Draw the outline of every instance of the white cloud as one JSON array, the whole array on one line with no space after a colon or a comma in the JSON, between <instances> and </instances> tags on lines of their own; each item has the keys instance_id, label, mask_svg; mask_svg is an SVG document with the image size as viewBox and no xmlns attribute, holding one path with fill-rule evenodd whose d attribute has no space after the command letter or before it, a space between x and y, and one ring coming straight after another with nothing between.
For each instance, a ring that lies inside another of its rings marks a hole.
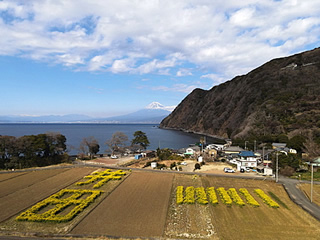
<instances>
[{"instance_id":1,"label":"white cloud","mask_svg":"<svg viewBox=\"0 0 320 240\"><path fill-rule=\"evenodd\" d=\"M307 50L306 46L314 45L320 41L320 2L316 0L298 1L289 0L277 1L264 0L260 1L253 0L239 1L233 0L225 1L221 0L211 1L185 0L169 1L165 0L157 1L146 0L142 1L118 1L82 0L72 1L62 0L58 1L18 0L13 1L5 0L0 2L0 29L1 33L0 44L0 54L27 57L41 61L53 62L88 71L109 71L113 73L150 74L169 74L174 72L178 76L187 76L192 74L184 64L190 63L224 79L244 73L275 57L284 56L298 51Z\"/></svg>"}]
</instances>

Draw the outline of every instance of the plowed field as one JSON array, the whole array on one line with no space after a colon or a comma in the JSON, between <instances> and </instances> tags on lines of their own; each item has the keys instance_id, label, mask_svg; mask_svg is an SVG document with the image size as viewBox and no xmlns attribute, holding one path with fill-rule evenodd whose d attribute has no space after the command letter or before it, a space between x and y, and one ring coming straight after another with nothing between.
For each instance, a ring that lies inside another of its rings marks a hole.
<instances>
[{"instance_id":1,"label":"plowed field","mask_svg":"<svg viewBox=\"0 0 320 240\"><path fill-rule=\"evenodd\" d=\"M259 202L260 206L255 208L248 205L242 207L235 205L229 207L220 202L216 207L210 206L213 223L220 238L225 239L312 239L319 239L320 230L319 229L320 224L317 220L313 218L299 207L291 201L282 186L273 182L266 181L237 179L210 177L202 177L203 187L213 186L215 187L234 188L238 189L244 187L248 190L255 199ZM257 188L261 188L265 193L272 192L288 207L279 206L281 208L275 209L268 206L253 192Z\"/></svg>"},{"instance_id":2,"label":"plowed field","mask_svg":"<svg viewBox=\"0 0 320 240\"><path fill-rule=\"evenodd\" d=\"M74 168L70 169L45 170L41 171L29 172L23 175L1 182L0 188L0 192L6 192L6 195L0 198L0 222L1 222L9 218L23 210L63 188L75 182L93 171L92 168ZM13 190L9 194L8 187L12 187ZM23 181L20 181L19 178L23 178ZM36 180L38 176L41 180ZM6 184L8 182L13 185Z\"/></svg>"},{"instance_id":3,"label":"plowed field","mask_svg":"<svg viewBox=\"0 0 320 240\"><path fill-rule=\"evenodd\" d=\"M171 189L172 184L173 174L159 173L133 173L123 182L97 207L84 219L75 227L71 233L76 234L99 234L115 236L142 237L158 237L163 235Z\"/></svg>"}]
</instances>

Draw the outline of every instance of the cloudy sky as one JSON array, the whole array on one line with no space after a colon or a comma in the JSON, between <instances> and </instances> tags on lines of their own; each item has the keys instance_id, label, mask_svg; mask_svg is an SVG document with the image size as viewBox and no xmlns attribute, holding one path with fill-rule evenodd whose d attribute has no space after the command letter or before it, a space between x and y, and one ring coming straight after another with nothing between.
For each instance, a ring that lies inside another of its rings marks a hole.
<instances>
[{"instance_id":1,"label":"cloudy sky","mask_svg":"<svg viewBox=\"0 0 320 240\"><path fill-rule=\"evenodd\" d=\"M274 58L286 56L319 47L320 29L320 0L314 0L171 0L0 0L0 86L1 92L0 115L38 115L75 113L98 117L120 115L140 109L152 102L156 101L168 106L176 105L195 88L208 89L238 75L242 75Z\"/></svg>"}]
</instances>

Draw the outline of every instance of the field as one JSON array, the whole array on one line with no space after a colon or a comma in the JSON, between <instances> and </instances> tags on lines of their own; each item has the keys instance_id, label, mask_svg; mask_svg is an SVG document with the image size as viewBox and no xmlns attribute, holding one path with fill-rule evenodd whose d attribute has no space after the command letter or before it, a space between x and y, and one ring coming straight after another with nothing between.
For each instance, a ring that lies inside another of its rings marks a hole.
<instances>
[{"instance_id":1,"label":"field","mask_svg":"<svg viewBox=\"0 0 320 240\"><path fill-rule=\"evenodd\" d=\"M320 229L320 223L291 201L282 186L270 181L254 180L157 172L136 171L122 175L119 180L109 180L100 185L96 183L109 173L103 174L102 171L117 171L95 168L85 167L81 168L52 169L30 172L0 174L0 234L14 234L27 235L36 233L45 234L59 234L59 239L77 237L111 236L115 237L134 238L191 239L249 239L319 239ZM27 220L21 221L16 220L17 216L29 216L24 212L32 206L42 206L42 201L59 201L63 204L79 199L70 205L66 205L60 214L63 218L77 204L88 197L94 189L102 193L82 211L69 221L55 222L55 215L44 220L39 219L46 211L50 212L53 207L62 205L45 205L35 211L37 222ZM244 206L235 204L235 200L228 205L223 200L218 190L221 186L226 190L234 187L234 192L244 202ZM209 199L209 192L208 187L215 187L217 204L204 203L199 200L199 189L203 189L204 199ZM255 193L255 189L260 189L279 206L271 208ZM259 206L255 207L247 203L245 196L240 193L240 188L245 188L249 194L256 200ZM183 201L178 203L177 187L183 188ZM65 194L59 191L63 189L73 189L74 193L67 190ZM198 193L189 195L187 188ZM82 191L91 191L82 196ZM191 196L188 205L185 200ZM78 191L81 197L75 197Z\"/></svg>"},{"instance_id":2,"label":"field","mask_svg":"<svg viewBox=\"0 0 320 240\"><path fill-rule=\"evenodd\" d=\"M163 235L171 189L173 174L133 173L116 189L78 225L72 231L73 234L101 234L113 236L142 237L158 237Z\"/></svg>"},{"instance_id":3,"label":"field","mask_svg":"<svg viewBox=\"0 0 320 240\"><path fill-rule=\"evenodd\" d=\"M312 198L313 202L320 206L320 185L313 184L313 194ZM299 186L300 190L304 192L306 196L310 199L311 195L311 184L303 183L304 184L299 184Z\"/></svg>"}]
</instances>

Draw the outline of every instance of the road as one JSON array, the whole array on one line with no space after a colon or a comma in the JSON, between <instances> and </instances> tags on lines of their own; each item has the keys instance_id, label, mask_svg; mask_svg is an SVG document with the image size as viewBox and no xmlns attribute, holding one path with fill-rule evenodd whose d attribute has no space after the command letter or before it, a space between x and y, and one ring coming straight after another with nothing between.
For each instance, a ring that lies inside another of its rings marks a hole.
<instances>
[{"instance_id":1,"label":"road","mask_svg":"<svg viewBox=\"0 0 320 240\"><path fill-rule=\"evenodd\" d=\"M320 221L320 207L314 203L310 202L309 198L299 189L298 189L297 185L299 181L295 179L292 179L280 176L279 179L279 183L283 185L289 196L293 202L294 202L318 220ZM309 183L311 183L307 181L303 182Z\"/></svg>"}]
</instances>

